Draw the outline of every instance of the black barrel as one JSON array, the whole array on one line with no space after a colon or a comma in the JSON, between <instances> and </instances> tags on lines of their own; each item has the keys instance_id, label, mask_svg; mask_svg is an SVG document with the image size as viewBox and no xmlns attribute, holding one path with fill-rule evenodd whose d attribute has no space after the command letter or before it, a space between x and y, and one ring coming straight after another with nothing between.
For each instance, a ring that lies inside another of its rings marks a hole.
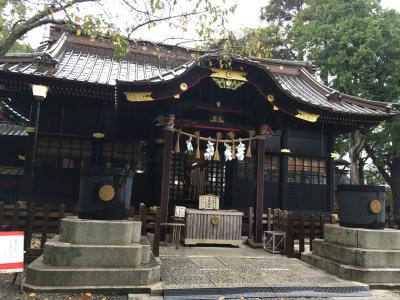
<instances>
[{"instance_id":1,"label":"black barrel","mask_svg":"<svg viewBox=\"0 0 400 300\"><path fill-rule=\"evenodd\" d=\"M116 220L127 219L129 210L132 188L133 175L132 171L125 169L119 168L87 167L89 168L81 168L79 198L79 218L85 219L108 220Z\"/></svg>"},{"instance_id":2,"label":"black barrel","mask_svg":"<svg viewBox=\"0 0 400 300\"><path fill-rule=\"evenodd\" d=\"M339 223L341 226L358 228L381 229L385 227L385 186L357 185L337 185L337 194L339 210Z\"/></svg>"}]
</instances>

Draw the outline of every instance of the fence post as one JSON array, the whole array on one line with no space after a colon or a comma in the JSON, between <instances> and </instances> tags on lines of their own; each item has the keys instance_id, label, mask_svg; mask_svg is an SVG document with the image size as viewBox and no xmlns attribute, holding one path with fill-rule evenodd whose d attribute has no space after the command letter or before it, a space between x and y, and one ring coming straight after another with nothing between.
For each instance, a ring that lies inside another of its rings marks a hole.
<instances>
[{"instance_id":1,"label":"fence post","mask_svg":"<svg viewBox=\"0 0 400 300\"><path fill-rule=\"evenodd\" d=\"M305 231L304 220L304 216L302 213L300 216L299 229L300 233L299 234L299 252L302 253L303 253L305 249L304 250L305 238Z\"/></svg>"},{"instance_id":2,"label":"fence post","mask_svg":"<svg viewBox=\"0 0 400 300\"><path fill-rule=\"evenodd\" d=\"M58 233L60 233L61 225L61 221L65 216L65 204L60 204L59 208L58 221Z\"/></svg>"},{"instance_id":3,"label":"fence post","mask_svg":"<svg viewBox=\"0 0 400 300\"><path fill-rule=\"evenodd\" d=\"M287 220L286 240L286 249L287 257L292 258L290 257L294 257L294 233L293 214L291 211L288 215Z\"/></svg>"},{"instance_id":4,"label":"fence post","mask_svg":"<svg viewBox=\"0 0 400 300\"><path fill-rule=\"evenodd\" d=\"M78 216L79 214L79 206L80 205L76 204L74 206L74 216Z\"/></svg>"},{"instance_id":5,"label":"fence post","mask_svg":"<svg viewBox=\"0 0 400 300\"><path fill-rule=\"evenodd\" d=\"M11 226L11 230L15 231L16 230L17 230L18 223L19 217L20 207L20 203L15 203L14 208L14 213L12 219Z\"/></svg>"},{"instance_id":6,"label":"fence post","mask_svg":"<svg viewBox=\"0 0 400 300\"><path fill-rule=\"evenodd\" d=\"M249 212L248 223L248 240L250 240L254 241L253 236L254 217L254 211L253 207L249 207Z\"/></svg>"},{"instance_id":7,"label":"fence post","mask_svg":"<svg viewBox=\"0 0 400 300\"><path fill-rule=\"evenodd\" d=\"M131 218L135 217L134 216L134 208L132 205L129 209L128 213L128 217Z\"/></svg>"},{"instance_id":8,"label":"fence post","mask_svg":"<svg viewBox=\"0 0 400 300\"><path fill-rule=\"evenodd\" d=\"M0 202L0 229L1 231L3 226L4 220L3 222L4 217L3 216L5 211L4 202Z\"/></svg>"},{"instance_id":9,"label":"fence post","mask_svg":"<svg viewBox=\"0 0 400 300\"><path fill-rule=\"evenodd\" d=\"M309 225L310 233L310 251L312 251L313 239L314 241L315 235L315 224L314 217L311 213L310 218L310 227Z\"/></svg>"},{"instance_id":10,"label":"fence post","mask_svg":"<svg viewBox=\"0 0 400 300\"><path fill-rule=\"evenodd\" d=\"M31 202L30 201L27 212L25 229L24 246L25 249L29 249L31 247L32 231L33 224L34 218L35 203Z\"/></svg>"},{"instance_id":11,"label":"fence post","mask_svg":"<svg viewBox=\"0 0 400 300\"><path fill-rule=\"evenodd\" d=\"M320 239L323 239L324 237L324 229L325 217L324 215L320 215Z\"/></svg>"},{"instance_id":12,"label":"fence post","mask_svg":"<svg viewBox=\"0 0 400 300\"><path fill-rule=\"evenodd\" d=\"M159 255L160 235L161 233L161 208L158 207L156 210L155 223L154 237L153 246L153 253L155 257L158 257Z\"/></svg>"},{"instance_id":13,"label":"fence post","mask_svg":"<svg viewBox=\"0 0 400 300\"><path fill-rule=\"evenodd\" d=\"M42 249L47 240L48 228L49 219L50 209L50 203L46 203L44 208L44 212L42 230L41 242L40 247Z\"/></svg>"},{"instance_id":14,"label":"fence post","mask_svg":"<svg viewBox=\"0 0 400 300\"><path fill-rule=\"evenodd\" d=\"M145 205L144 204L140 204L139 215L140 213L140 219L142 223L141 230L141 235L146 235L147 231L147 209Z\"/></svg>"},{"instance_id":15,"label":"fence post","mask_svg":"<svg viewBox=\"0 0 400 300\"><path fill-rule=\"evenodd\" d=\"M267 230L270 231L272 230L272 210L273 209L269 208L267 210Z\"/></svg>"}]
</instances>

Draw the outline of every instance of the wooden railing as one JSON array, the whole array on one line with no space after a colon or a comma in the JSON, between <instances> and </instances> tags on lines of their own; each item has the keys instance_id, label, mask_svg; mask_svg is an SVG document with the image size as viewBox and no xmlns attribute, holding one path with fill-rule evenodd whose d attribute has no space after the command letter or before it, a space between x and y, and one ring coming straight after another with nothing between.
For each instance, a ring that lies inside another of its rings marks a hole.
<instances>
[{"instance_id":1,"label":"wooden railing","mask_svg":"<svg viewBox=\"0 0 400 300\"><path fill-rule=\"evenodd\" d=\"M300 257L301 253L305 251L305 246L308 242L311 252L312 248L312 243L315 238L324 238L323 228L326 220L326 215L320 215L316 216L312 214L296 214L284 210L268 208L266 212L262 216L263 231L284 231L286 234L286 255L289 257ZM249 235L248 240L253 241L254 215L254 211L253 207L249 207ZM332 224L334 220L330 220Z\"/></svg>"},{"instance_id":2,"label":"wooden railing","mask_svg":"<svg viewBox=\"0 0 400 300\"><path fill-rule=\"evenodd\" d=\"M66 211L64 204L59 205L58 209L51 208L49 203L42 207L36 207L33 202L26 208L22 208L19 203L12 205L6 205L0 201L0 231L25 231L24 244L25 251L27 256L38 256L42 254L44 246L48 238L55 234L59 234L61 221L64 217L78 215L78 206L74 207L73 211ZM129 210L129 218L141 220L142 224L142 235L146 235L148 231L154 232L153 252L155 256L159 255L160 234L161 212L159 208L152 214L147 212L147 208L142 205L139 211L139 215L135 216L133 206Z\"/></svg>"}]
</instances>

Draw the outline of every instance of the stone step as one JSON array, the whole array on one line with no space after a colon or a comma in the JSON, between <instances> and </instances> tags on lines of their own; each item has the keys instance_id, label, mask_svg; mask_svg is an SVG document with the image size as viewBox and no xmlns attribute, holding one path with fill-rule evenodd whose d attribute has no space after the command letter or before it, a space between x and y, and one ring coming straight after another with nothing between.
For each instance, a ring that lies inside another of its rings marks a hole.
<instances>
[{"instance_id":1,"label":"stone step","mask_svg":"<svg viewBox=\"0 0 400 300\"><path fill-rule=\"evenodd\" d=\"M65 217L61 222L60 237L60 241L73 244L90 244L113 245L128 245L134 243L139 243L140 239L141 226L141 222L132 220L96 220L80 219L76 217Z\"/></svg>"},{"instance_id":2,"label":"stone step","mask_svg":"<svg viewBox=\"0 0 400 300\"><path fill-rule=\"evenodd\" d=\"M324 241L324 240L317 239L313 241L313 254L336 261L340 263L365 267L396 267L400 268L400 250L393 250L371 249L358 248L335 244Z\"/></svg>"},{"instance_id":3,"label":"stone step","mask_svg":"<svg viewBox=\"0 0 400 300\"><path fill-rule=\"evenodd\" d=\"M390 229L386 228L381 230L368 229L356 228L349 228L340 226L336 224L326 224L324 227L324 240L330 243L339 244L347 246L368 249L377 249L396 250L400 250L400 230Z\"/></svg>"},{"instance_id":4,"label":"stone step","mask_svg":"<svg viewBox=\"0 0 400 300\"><path fill-rule=\"evenodd\" d=\"M333 260L316 255L310 252L303 252L300 259L314 266L324 270L329 273L344 279L348 280L357 281L370 284L396 284L400 283L400 268L369 268L351 265L343 264L337 262Z\"/></svg>"},{"instance_id":5,"label":"stone step","mask_svg":"<svg viewBox=\"0 0 400 300\"><path fill-rule=\"evenodd\" d=\"M117 245L100 245L64 243L59 241L59 236L57 236L45 243L43 258L45 264L56 266L94 267L135 267L140 265L149 263L150 255L150 246L146 238L143 238L143 244Z\"/></svg>"},{"instance_id":6,"label":"stone step","mask_svg":"<svg viewBox=\"0 0 400 300\"><path fill-rule=\"evenodd\" d=\"M75 289L79 289L79 287L84 287L93 286L91 287L106 286L113 287L113 289L126 286L138 286L149 285L160 281L160 263L158 258L151 257L149 264L133 268L88 268L66 267L53 266L44 264L43 259L43 255L28 266L26 270L26 284L32 287L58 287L62 288L71 287Z\"/></svg>"}]
</instances>

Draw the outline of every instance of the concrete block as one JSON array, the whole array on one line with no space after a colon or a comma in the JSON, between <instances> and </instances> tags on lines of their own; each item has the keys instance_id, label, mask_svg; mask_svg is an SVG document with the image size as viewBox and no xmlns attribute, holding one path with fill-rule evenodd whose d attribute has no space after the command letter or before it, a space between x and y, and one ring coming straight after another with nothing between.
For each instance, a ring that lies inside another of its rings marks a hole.
<instances>
[{"instance_id":1,"label":"concrete block","mask_svg":"<svg viewBox=\"0 0 400 300\"><path fill-rule=\"evenodd\" d=\"M33 286L43 286L64 288L69 286L73 287L86 286L108 286L112 287L148 285L155 283L153 280L160 280L160 265L153 259L148 265L132 268L87 268L65 267L53 266L44 264L43 260L43 256L41 256L27 267L26 274L26 283Z\"/></svg>"},{"instance_id":2,"label":"concrete block","mask_svg":"<svg viewBox=\"0 0 400 300\"><path fill-rule=\"evenodd\" d=\"M353 228L342 227L336 224L326 224L324 227L324 240L327 242L335 244L339 244L348 246L353 247L357 247L357 229Z\"/></svg>"},{"instance_id":3,"label":"concrete block","mask_svg":"<svg viewBox=\"0 0 400 300\"><path fill-rule=\"evenodd\" d=\"M139 221L131 221L133 222L132 235L132 243L139 243L141 239L141 227L142 223Z\"/></svg>"},{"instance_id":4,"label":"concrete block","mask_svg":"<svg viewBox=\"0 0 400 300\"><path fill-rule=\"evenodd\" d=\"M365 249L345 246L326 242L323 240L318 239L313 241L313 254L322 257L330 259L343 264L347 264L356 266L369 267L400 267L400 251L398 250Z\"/></svg>"},{"instance_id":5,"label":"concrete block","mask_svg":"<svg viewBox=\"0 0 400 300\"><path fill-rule=\"evenodd\" d=\"M337 244L330 243L323 241L325 240L317 239L313 241L313 254L319 256L328 258L332 260L346 264L357 265L357 248L353 247L349 247Z\"/></svg>"},{"instance_id":6,"label":"concrete block","mask_svg":"<svg viewBox=\"0 0 400 300\"><path fill-rule=\"evenodd\" d=\"M377 230L365 229L358 229L358 242L357 246L360 248L371 249L400 250L400 230L390 229Z\"/></svg>"},{"instance_id":7,"label":"concrete block","mask_svg":"<svg viewBox=\"0 0 400 300\"><path fill-rule=\"evenodd\" d=\"M146 237L142 236L140 240L142 248L141 257L141 265L148 264L150 260L151 251L151 248L149 240Z\"/></svg>"},{"instance_id":8,"label":"concrete block","mask_svg":"<svg viewBox=\"0 0 400 300\"><path fill-rule=\"evenodd\" d=\"M80 219L76 217L68 217L61 220L60 241L63 242L77 244L90 244L113 245L127 245L132 243L134 221L128 220L94 220Z\"/></svg>"},{"instance_id":9,"label":"concrete block","mask_svg":"<svg viewBox=\"0 0 400 300\"><path fill-rule=\"evenodd\" d=\"M56 237L46 243L44 249L44 263L56 266L94 267L131 267L140 266L142 259L142 244L118 245L91 245L63 243L59 241L58 237Z\"/></svg>"},{"instance_id":10,"label":"concrete block","mask_svg":"<svg viewBox=\"0 0 400 300\"><path fill-rule=\"evenodd\" d=\"M381 283L386 284L395 284L400 283L400 268L368 268L342 264L326 258L318 256L310 252L306 252L301 254L301 259L306 262L314 266L322 269L329 273L344 279L362 282L370 284L377 284Z\"/></svg>"}]
</instances>

